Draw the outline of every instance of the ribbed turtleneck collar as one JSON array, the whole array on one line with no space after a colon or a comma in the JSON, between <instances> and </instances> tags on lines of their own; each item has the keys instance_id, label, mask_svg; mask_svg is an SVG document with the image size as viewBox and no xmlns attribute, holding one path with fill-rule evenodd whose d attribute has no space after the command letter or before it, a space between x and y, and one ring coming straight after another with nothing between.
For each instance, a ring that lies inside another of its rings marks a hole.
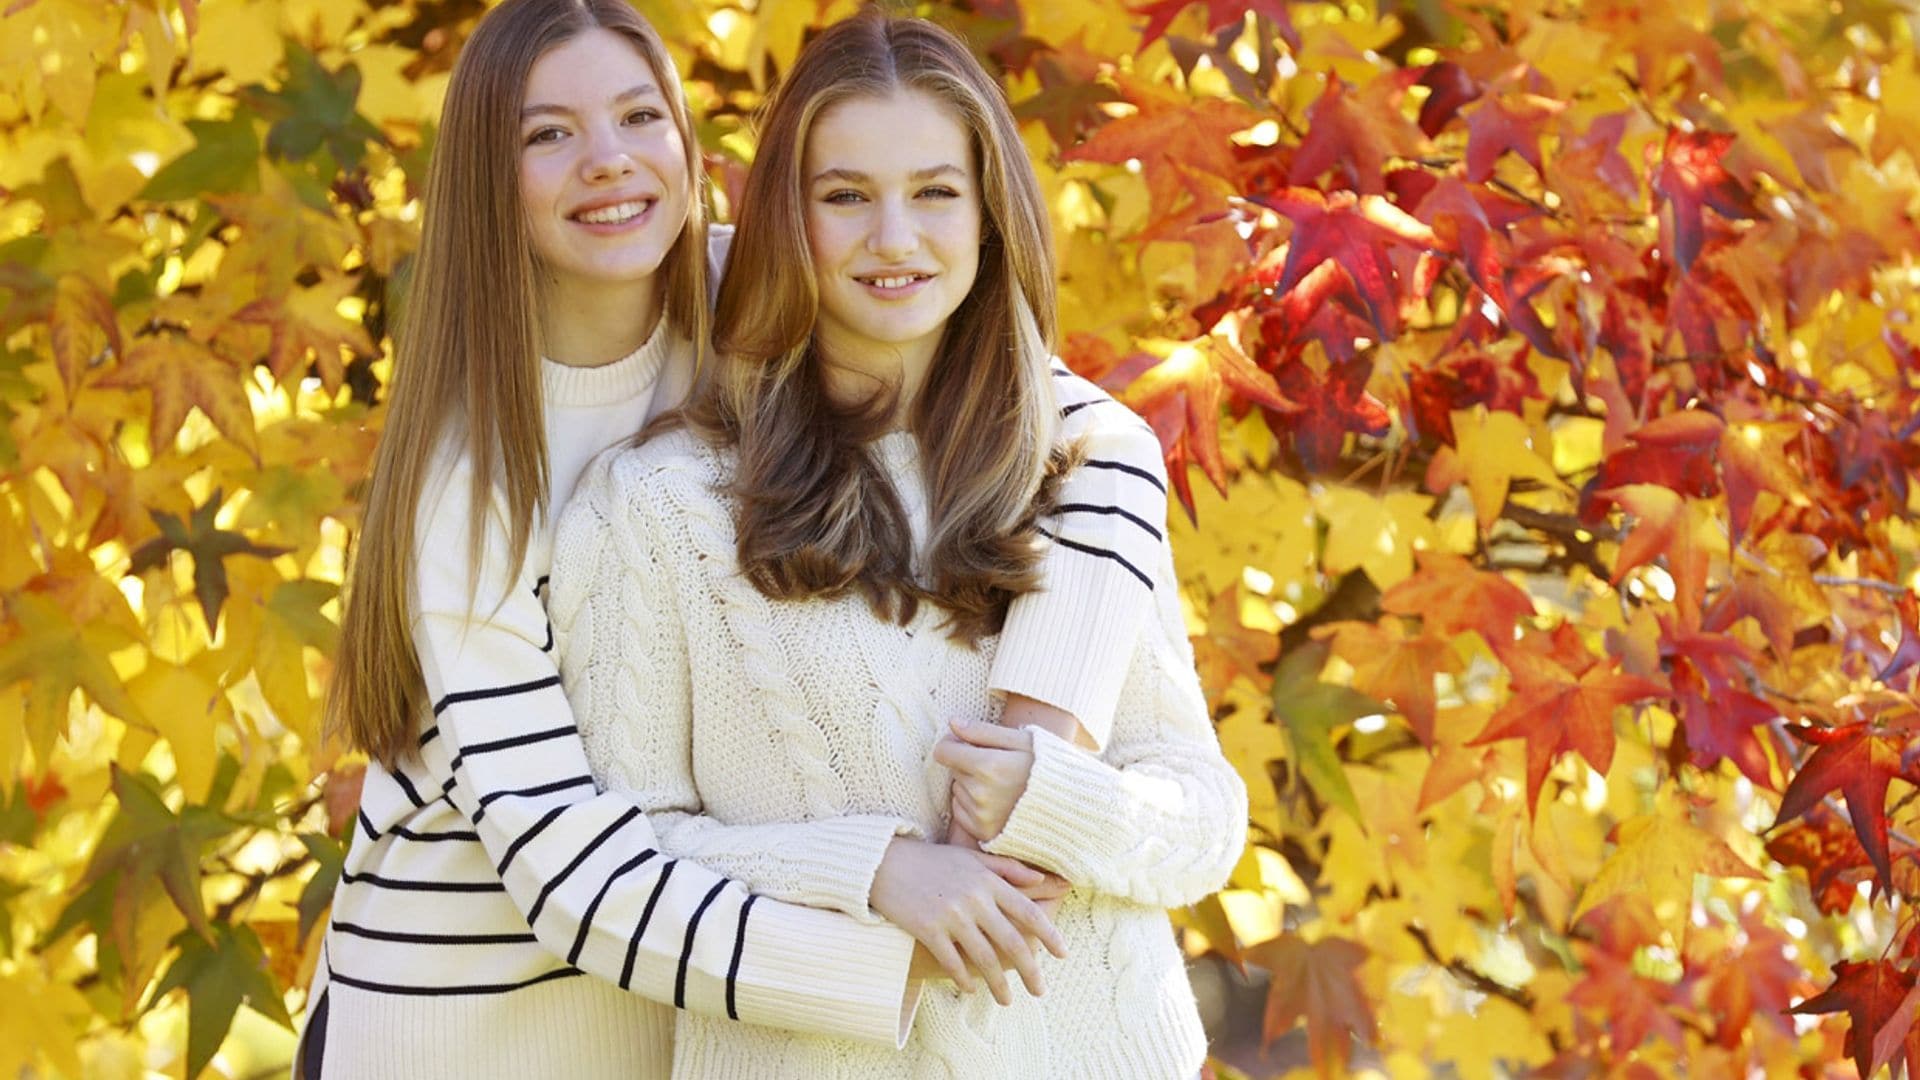
<instances>
[{"instance_id":1,"label":"ribbed turtleneck collar","mask_svg":"<svg viewBox=\"0 0 1920 1080\"><path fill-rule=\"evenodd\" d=\"M589 406L628 399L650 388L659 377L674 337L664 317L659 319L648 339L632 352L614 362L594 367L569 366L543 357L541 365L543 388L548 404L566 406Z\"/></svg>"}]
</instances>

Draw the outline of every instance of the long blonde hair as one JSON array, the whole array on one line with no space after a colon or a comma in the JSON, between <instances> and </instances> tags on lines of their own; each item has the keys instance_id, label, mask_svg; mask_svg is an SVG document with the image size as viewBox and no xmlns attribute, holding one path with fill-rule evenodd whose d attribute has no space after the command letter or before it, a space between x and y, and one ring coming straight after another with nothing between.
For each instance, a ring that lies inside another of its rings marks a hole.
<instances>
[{"instance_id":1,"label":"long blonde hair","mask_svg":"<svg viewBox=\"0 0 1920 1080\"><path fill-rule=\"evenodd\" d=\"M696 187L685 225L659 270L668 327L701 343L707 334L705 231L697 142L673 63L656 32L625 0L508 0L481 18L454 65L425 187L423 230L395 343L395 371L347 596L337 662L327 696L326 725L386 765L414 753L417 721L430 705L410 633L419 505L437 451L445 438L459 438L472 465L468 546L475 566L483 555L487 509L496 490L505 504L508 565L517 577L536 516L546 512L549 484L538 340L538 268L524 221L519 180L520 118L529 71L545 52L590 29L603 28L628 39L651 66L686 147L686 168Z\"/></svg>"},{"instance_id":2,"label":"long blonde hair","mask_svg":"<svg viewBox=\"0 0 1920 1080\"><path fill-rule=\"evenodd\" d=\"M932 23L869 9L824 31L807 45L766 108L760 141L740 204L738 230L715 310L715 366L687 413L697 431L738 453L733 483L741 570L765 595L785 600L863 592L881 616L906 620L924 599L947 611L953 636L970 641L999 628L1011 597L1035 588L1040 547L1035 521L1052 503L1052 483L1066 459L1053 445L1058 421L1049 368L1056 310L1047 210L1003 91L957 37ZM903 507L869 445L891 416L895 401L885 393L854 404L834 400L814 331L819 302L806 229L803 163L809 131L822 110L850 98L888 96L903 90L919 91L944 104L970 135L984 211L979 269L972 290L954 313L907 422L923 447L931 523L921 574L915 572L911 534Z\"/></svg>"}]
</instances>

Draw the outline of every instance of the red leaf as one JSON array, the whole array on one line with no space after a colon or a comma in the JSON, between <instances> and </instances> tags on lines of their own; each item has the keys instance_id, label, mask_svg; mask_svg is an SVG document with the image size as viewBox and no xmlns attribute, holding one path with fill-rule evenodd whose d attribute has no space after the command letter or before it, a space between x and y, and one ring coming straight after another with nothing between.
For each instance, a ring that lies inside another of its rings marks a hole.
<instances>
[{"instance_id":1,"label":"red leaf","mask_svg":"<svg viewBox=\"0 0 1920 1080\"><path fill-rule=\"evenodd\" d=\"M1836 728L1798 727L1788 729L1793 735L1818 747L1790 782L1781 800L1775 826L1805 814L1830 792L1837 791L1844 797L1855 832L1877 872L1876 890L1893 888L1885 800L1890 780L1903 774L1902 757L1906 740L1878 734L1865 721Z\"/></svg>"},{"instance_id":2,"label":"red leaf","mask_svg":"<svg viewBox=\"0 0 1920 1080\"><path fill-rule=\"evenodd\" d=\"M1104 123L1086 142L1062 152L1063 160L1122 164L1136 160L1149 188L1151 213L1155 219L1169 217L1187 194L1202 196L1206 209L1224 209L1232 187L1225 178L1237 175L1238 158L1230 136L1260 123L1264 114L1229 100L1209 98L1196 101L1174 95L1141 80L1120 80L1121 87L1139 112ZM1194 183L1212 184L1196 192Z\"/></svg>"},{"instance_id":3,"label":"red leaf","mask_svg":"<svg viewBox=\"0 0 1920 1080\"><path fill-rule=\"evenodd\" d=\"M1312 183L1330 169L1339 171L1341 187L1368 194L1382 194L1388 160L1413 158L1421 152L1423 140L1419 130L1402 117L1397 103L1414 73L1406 70L1395 75L1382 75L1357 94L1338 76L1331 77L1321 97L1307 109L1308 131L1296 154L1288 177L1296 185Z\"/></svg>"},{"instance_id":4,"label":"red leaf","mask_svg":"<svg viewBox=\"0 0 1920 1080\"><path fill-rule=\"evenodd\" d=\"M1866 962L1842 961L1835 965L1835 980L1827 989L1793 1007L1790 1012L1803 1015L1847 1012L1852 1024L1846 1040L1847 1053L1855 1060L1861 1078L1870 1077L1898 1051L1914 1021L1914 1010L1908 996L1914 991L1915 977L1884 960Z\"/></svg>"},{"instance_id":5,"label":"red leaf","mask_svg":"<svg viewBox=\"0 0 1920 1080\"><path fill-rule=\"evenodd\" d=\"M1324 375L1319 375L1303 362L1291 363L1281 371L1277 383L1290 400L1313 402L1313 407L1291 418L1271 417L1270 429L1290 435L1294 449L1310 472L1320 472L1332 466L1341 455L1345 436L1351 432L1378 436L1388 429L1392 420L1383 404L1365 389L1373 368L1366 360L1354 360L1332 366Z\"/></svg>"},{"instance_id":6,"label":"red leaf","mask_svg":"<svg viewBox=\"0 0 1920 1080\"><path fill-rule=\"evenodd\" d=\"M1542 170L1540 141L1545 124L1565 109L1566 103L1552 99L1528 94L1518 96L1511 104L1500 98L1486 98L1468 117L1469 136L1466 159L1466 178L1476 183L1484 182L1492 176L1495 163L1502 154L1512 150L1538 172Z\"/></svg>"},{"instance_id":7,"label":"red leaf","mask_svg":"<svg viewBox=\"0 0 1920 1080\"><path fill-rule=\"evenodd\" d=\"M1872 864L1856 835L1838 814L1822 803L1817 803L1801 819L1783 828L1778 827L1765 843L1768 854L1783 865L1798 867L1807 872L1810 888L1819 911L1827 915L1845 914L1859 897L1856 884L1871 872Z\"/></svg>"},{"instance_id":8,"label":"red leaf","mask_svg":"<svg viewBox=\"0 0 1920 1080\"><path fill-rule=\"evenodd\" d=\"M1533 602L1527 594L1498 573L1479 570L1460 556L1437 552L1421 552L1416 555L1419 567L1416 574L1388 590L1381 598L1381 609L1394 614L1420 617L1428 630L1446 638L1470 628L1495 648L1512 641L1516 627L1534 614Z\"/></svg>"},{"instance_id":9,"label":"red leaf","mask_svg":"<svg viewBox=\"0 0 1920 1080\"><path fill-rule=\"evenodd\" d=\"M1428 66L1422 73L1419 85L1429 88L1430 94L1422 104L1419 114L1419 127L1429 137L1437 135L1465 105L1477 99L1482 93L1481 88L1464 67L1451 61L1441 61Z\"/></svg>"},{"instance_id":10,"label":"red leaf","mask_svg":"<svg viewBox=\"0 0 1920 1080\"><path fill-rule=\"evenodd\" d=\"M1703 211L1708 206L1727 218L1752 219L1758 215L1748 193L1720 163L1735 138L1731 134L1683 131L1671 128L1668 133L1660 166L1652 179L1654 190L1669 199L1673 214L1675 261L1684 271L1691 268L1703 244L1706 226Z\"/></svg>"},{"instance_id":11,"label":"red leaf","mask_svg":"<svg viewBox=\"0 0 1920 1080\"><path fill-rule=\"evenodd\" d=\"M1891 682L1893 678L1920 662L1920 626L1916 626L1916 620L1920 618L1920 599L1909 589L1895 599L1895 610L1901 632L1899 644L1876 677L1883 682Z\"/></svg>"},{"instance_id":12,"label":"red leaf","mask_svg":"<svg viewBox=\"0 0 1920 1080\"><path fill-rule=\"evenodd\" d=\"M1292 24L1285 0L1205 0L1207 8L1207 32L1215 33L1242 22L1246 13L1253 12L1266 17L1273 23L1279 35L1293 50L1298 51L1303 46L1298 33ZM1184 11L1201 0L1160 0L1131 10L1135 14L1148 16L1148 23L1141 33L1139 50L1143 51L1165 34L1170 23Z\"/></svg>"},{"instance_id":13,"label":"red leaf","mask_svg":"<svg viewBox=\"0 0 1920 1080\"><path fill-rule=\"evenodd\" d=\"M1440 243L1431 228L1382 197L1341 192L1325 194L1313 189L1295 187L1259 200L1292 220L1295 227L1288 246L1288 254L1274 292L1285 293L1329 260L1347 273L1347 289L1333 289L1357 299L1382 341L1398 336L1398 304L1393 292L1397 276L1388 253L1392 247L1420 250L1431 249Z\"/></svg>"},{"instance_id":14,"label":"red leaf","mask_svg":"<svg viewBox=\"0 0 1920 1080\"><path fill-rule=\"evenodd\" d=\"M1369 1045L1376 1037L1375 1021L1367 992L1358 981L1357 970L1370 954L1364 946L1349 940L1331 937L1310 944L1291 931L1247 950L1248 957L1272 973L1263 1026L1263 1043L1270 1043L1306 1019L1310 1055L1321 1076L1344 1070L1354 1037Z\"/></svg>"},{"instance_id":15,"label":"red leaf","mask_svg":"<svg viewBox=\"0 0 1920 1080\"><path fill-rule=\"evenodd\" d=\"M1615 744L1614 715L1618 707L1665 694L1667 688L1654 680L1594 665L1577 676L1556 662L1531 653L1509 650L1505 659L1513 674L1512 695L1468 745L1481 745L1509 738L1524 738L1527 750L1528 806L1531 813L1547 773L1562 753L1574 749L1602 775L1610 769Z\"/></svg>"}]
</instances>

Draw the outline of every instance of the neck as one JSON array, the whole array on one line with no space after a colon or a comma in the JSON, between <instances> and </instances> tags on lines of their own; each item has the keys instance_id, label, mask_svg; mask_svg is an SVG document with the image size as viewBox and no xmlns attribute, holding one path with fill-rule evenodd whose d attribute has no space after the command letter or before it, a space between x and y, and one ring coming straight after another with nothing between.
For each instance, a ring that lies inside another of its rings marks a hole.
<instances>
[{"instance_id":1,"label":"neck","mask_svg":"<svg viewBox=\"0 0 1920 1080\"><path fill-rule=\"evenodd\" d=\"M617 361L640 347L652 333L663 309L656 278L650 277L641 282L593 288L570 285L564 288L551 284L542 289L541 326L543 356L557 363L574 367L597 367Z\"/></svg>"},{"instance_id":2,"label":"neck","mask_svg":"<svg viewBox=\"0 0 1920 1080\"><path fill-rule=\"evenodd\" d=\"M859 349L835 349L831 341L822 339L817 345L825 357L829 358L828 383L831 394L844 401L858 400L883 387L893 388L897 394L890 426L897 429L905 426L932 365L937 345L917 343L899 347L875 347L870 345Z\"/></svg>"}]
</instances>

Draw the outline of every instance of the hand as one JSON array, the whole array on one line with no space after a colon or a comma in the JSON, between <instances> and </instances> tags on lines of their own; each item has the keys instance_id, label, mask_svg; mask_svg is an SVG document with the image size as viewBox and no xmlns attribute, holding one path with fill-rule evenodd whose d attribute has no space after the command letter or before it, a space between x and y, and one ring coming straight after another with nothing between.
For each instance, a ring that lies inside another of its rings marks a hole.
<instances>
[{"instance_id":1,"label":"hand","mask_svg":"<svg viewBox=\"0 0 1920 1080\"><path fill-rule=\"evenodd\" d=\"M1004 972L1009 966L1018 972L1029 993L1037 996L1045 991L1029 936L1036 939L1056 957L1065 957L1065 946L1050 918L1021 889L1046 889L1046 875L1012 859L902 837L893 840L879 866L869 893L873 910L913 936L962 990L974 990L976 974L985 980L996 1001L1004 1005L1013 1001Z\"/></svg>"},{"instance_id":2,"label":"hand","mask_svg":"<svg viewBox=\"0 0 1920 1080\"><path fill-rule=\"evenodd\" d=\"M978 841L987 841L999 835L1024 791L1034 761L1032 732L1024 729L1007 728L992 724L957 720L951 723L952 734L936 744L932 756L953 773L951 804L952 820Z\"/></svg>"}]
</instances>

